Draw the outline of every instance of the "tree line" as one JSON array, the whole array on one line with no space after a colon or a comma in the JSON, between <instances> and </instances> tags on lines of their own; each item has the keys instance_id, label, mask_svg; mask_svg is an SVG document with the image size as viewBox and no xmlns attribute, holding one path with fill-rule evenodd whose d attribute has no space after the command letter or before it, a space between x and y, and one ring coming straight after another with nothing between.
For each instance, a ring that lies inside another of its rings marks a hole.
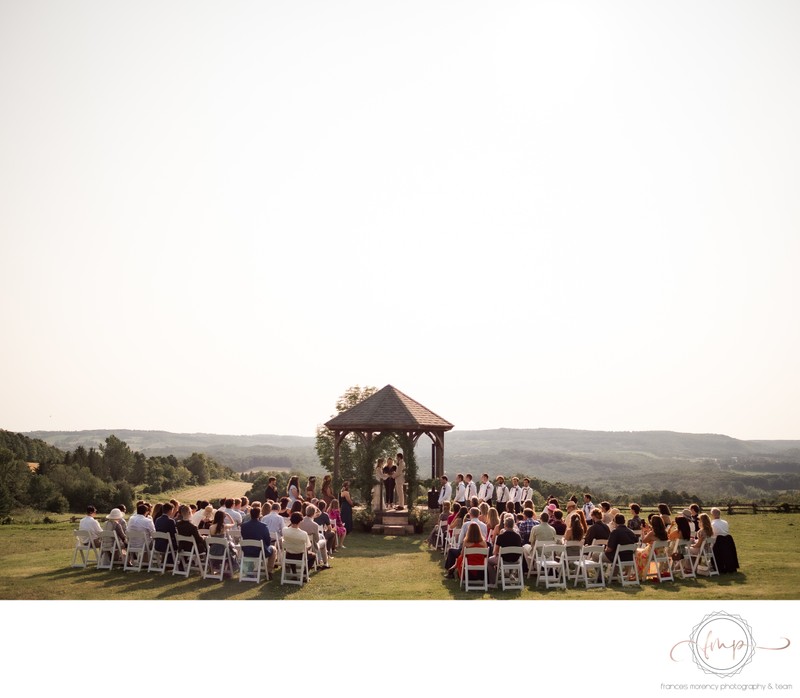
<instances>
[{"instance_id":1,"label":"tree line","mask_svg":"<svg viewBox=\"0 0 800 698\"><path fill-rule=\"evenodd\" d=\"M84 510L91 503L103 512L122 504L130 509L133 505L135 487L142 487L151 494L192 485L203 485L216 478L237 479L237 474L201 452L181 459L171 456L149 456L134 450L112 434L98 448L78 446L74 451L62 451L40 440L0 429L0 515L4 515L17 506L30 506L56 513Z\"/></svg>"}]
</instances>

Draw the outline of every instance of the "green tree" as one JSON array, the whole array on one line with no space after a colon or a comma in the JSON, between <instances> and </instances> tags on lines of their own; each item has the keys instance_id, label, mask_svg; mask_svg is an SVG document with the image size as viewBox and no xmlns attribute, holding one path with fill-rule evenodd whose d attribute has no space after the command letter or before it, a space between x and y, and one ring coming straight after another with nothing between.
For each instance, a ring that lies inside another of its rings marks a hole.
<instances>
[{"instance_id":1,"label":"green tree","mask_svg":"<svg viewBox=\"0 0 800 698\"><path fill-rule=\"evenodd\" d=\"M184 465L191 473L195 483L201 485L207 484L210 478L210 466L208 457L204 454L200 453L191 453L193 454L184 460Z\"/></svg>"},{"instance_id":2,"label":"green tree","mask_svg":"<svg viewBox=\"0 0 800 698\"><path fill-rule=\"evenodd\" d=\"M134 457L133 453L127 444L119 439L114 435L110 435L106 440L104 445L100 447L102 452L105 472L108 477L115 481L122 481L127 479L133 468L134 462Z\"/></svg>"}]
</instances>

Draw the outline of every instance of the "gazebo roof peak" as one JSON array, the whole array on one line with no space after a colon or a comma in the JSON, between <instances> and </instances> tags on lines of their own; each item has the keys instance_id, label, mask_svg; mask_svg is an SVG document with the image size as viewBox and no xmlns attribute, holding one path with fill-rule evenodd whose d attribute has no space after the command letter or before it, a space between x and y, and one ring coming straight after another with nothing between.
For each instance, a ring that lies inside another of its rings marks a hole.
<instances>
[{"instance_id":1,"label":"gazebo roof peak","mask_svg":"<svg viewBox=\"0 0 800 698\"><path fill-rule=\"evenodd\" d=\"M391 385L386 386L353 407L328 421L324 426L336 430L370 430L374 431L389 430L421 430L434 429L440 431L447 431L453 428L452 424L422 405Z\"/></svg>"}]
</instances>

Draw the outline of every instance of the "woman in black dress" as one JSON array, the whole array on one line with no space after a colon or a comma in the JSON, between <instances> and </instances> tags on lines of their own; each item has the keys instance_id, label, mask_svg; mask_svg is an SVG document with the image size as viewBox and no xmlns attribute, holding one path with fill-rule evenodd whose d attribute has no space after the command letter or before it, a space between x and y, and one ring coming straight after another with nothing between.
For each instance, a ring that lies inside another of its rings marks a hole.
<instances>
[{"instance_id":1,"label":"woman in black dress","mask_svg":"<svg viewBox=\"0 0 800 698\"><path fill-rule=\"evenodd\" d=\"M348 534L353 531L353 502L349 490L349 481L344 481L340 493L339 501L342 521Z\"/></svg>"},{"instance_id":2,"label":"woman in black dress","mask_svg":"<svg viewBox=\"0 0 800 698\"><path fill-rule=\"evenodd\" d=\"M397 468L394 464L393 458L389 457L386 462L383 471L387 476L384 482L386 503L387 509L391 509L394 504L395 486L396 482L395 479Z\"/></svg>"}]
</instances>

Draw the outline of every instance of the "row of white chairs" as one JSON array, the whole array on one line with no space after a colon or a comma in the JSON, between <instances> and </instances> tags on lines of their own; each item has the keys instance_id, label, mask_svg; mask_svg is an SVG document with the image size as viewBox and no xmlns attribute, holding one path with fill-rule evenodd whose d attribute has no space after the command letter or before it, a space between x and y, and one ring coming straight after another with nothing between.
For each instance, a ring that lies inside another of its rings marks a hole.
<instances>
[{"instance_id":1,"label":"row of white chairs","mask_svg":"<svg viewBox=\"0 0 800 698\"><path fill-rule=\"evenodd\" d=\"M268 560L262 541L237 538L233 552L230 545L232 539L224 537L205 536L207 551L201 553L193 536L176 535L177 550L169 533L151 532L149 537L142 531L129 531L126 549L122 545L115 531L102 531L97 546L90 532L76 529L72 567L87 568L91 562L100 570L111 570L116 566L127 572L157 572L163 574L171 567L173 576L189 577L192 571L198 571L204 579L223 580L227 572L231 577L238 562L238 578L240 582L248 581L260 583L261 579L269 577ZM305 553L300 560L287 559L280 540L276 540L281 567L281 584L302 584L309 580L309 558ZM242 554L245 548L258 550L256 557ZM163 541L162 546L157 546L157 541ZM217 550L216 554L211 553L213 547Z\"/></svg>"},{"instance_id":2,"label":"row of white chairs","mask_svg":"<svg viewBox=\"0 0 800 698\"><path fill-rule=\"evenodd\" d=\"M497 577L499 586L504 590L524 588L523 577L523 558L528 566L527 578L535 577L537 587L543 582L546 588L566 588L570 580L575 588L581 583L586 588L600 588L617 581L623 586L637 586L645 579L652 577L662 582L693 578L699 575L714 576L719 574L713 549L716 537L709 537L696 553L692 554L689 543L685 541L677 541L674 552L679 553L674 559L670 551L671 541L656 541L650 547L644 569L645 575L641 580L634 556L641 547L639 543L617 546L613 560L609 563L603 558L607 541L597 541L589 546L579 542L560 544L540 541L528 549L520 547L505 547L499 549ZM461 586L466 590L488 591L488 547L462 549ZM503 555L518 555L516 562L505 562ZM473 561L476 556L483 558L478 562Z\"/></svg>"}]
</instances>

